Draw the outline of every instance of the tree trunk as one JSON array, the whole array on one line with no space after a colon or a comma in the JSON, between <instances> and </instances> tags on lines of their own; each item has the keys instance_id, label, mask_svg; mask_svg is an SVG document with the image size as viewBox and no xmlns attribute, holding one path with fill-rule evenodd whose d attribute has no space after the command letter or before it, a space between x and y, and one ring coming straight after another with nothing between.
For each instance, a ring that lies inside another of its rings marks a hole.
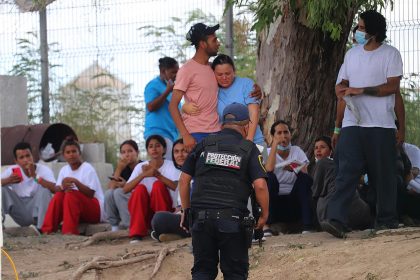
<instances>
[{"instance_id":1,"label":"tree trunk","mask_svg":"<svg viewBox=\"0 0 420 280\"><path fill-rule=\"evenodd\" d=\"M343 32L341 38L337 41L332 41L328 35L319 30L310 29L299 22L293 14L286 14L279 18L270 27L269 31L260 34L257 58L257 82L261 85L266 96L262 103L261 110L263 125L263 132L269 144L271 143L270 128L274 121L282 119L290 124L292 131L292 143L300 146L308 155L312 155L314 139L322 135L331 135L334 124L336 101L334 87L338 72L343 60L348 36L355 13L353 9L347 13L347 18L342 19Z\"/></svg>"}]
</instances>

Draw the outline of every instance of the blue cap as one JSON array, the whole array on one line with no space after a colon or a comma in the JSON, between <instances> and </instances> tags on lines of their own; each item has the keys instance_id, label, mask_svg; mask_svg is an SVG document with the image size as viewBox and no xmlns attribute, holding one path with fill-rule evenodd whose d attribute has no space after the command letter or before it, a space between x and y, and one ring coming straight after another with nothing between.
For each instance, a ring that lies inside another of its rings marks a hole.
<instances>
[{"instance_id":1,"label":"blue cap","mask_svg":"<svg viewBox=\"0 0 420 280\"><path fill-rule=\"evenodd\" d=\"M224 108L223 112L223 116L222 123L224 124L232 122L237 122L247 120L249 120L249 114L248 107L242 104L238 103L232 103ZM227 117L228 113L230 116Z\"/></svg>"}]
</instances>

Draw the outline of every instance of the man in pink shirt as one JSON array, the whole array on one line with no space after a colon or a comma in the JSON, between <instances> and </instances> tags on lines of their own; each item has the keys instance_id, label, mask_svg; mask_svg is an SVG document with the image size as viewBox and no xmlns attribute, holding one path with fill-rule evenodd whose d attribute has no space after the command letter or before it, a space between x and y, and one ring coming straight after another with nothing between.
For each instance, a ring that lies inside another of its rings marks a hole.
<instances>
[{"instance_id":1,"label":"man in pink shirt","mask_svg":"<svg viewBox=\"0 0 420 280\"><path fill-rule=\"evenodd\" d=\"M188 60L180 69L176 79L172 97L169 106L169 110L183 140L185 148L189 151L199 142L209 134L220 131L220 125L217 112L217 103L218 85L212 69L208 61L211 56L216 56L219 48L220 44L214 32L219 29L219 24L210 27L202 23L197 23L191 27L186 37L196 48L196 52L192 59ZM200 109L201 114L194 116L185 114L181 115L178 109L178 106L183 96L186 102L194 102Z\"/></svg>"}]
</instances>

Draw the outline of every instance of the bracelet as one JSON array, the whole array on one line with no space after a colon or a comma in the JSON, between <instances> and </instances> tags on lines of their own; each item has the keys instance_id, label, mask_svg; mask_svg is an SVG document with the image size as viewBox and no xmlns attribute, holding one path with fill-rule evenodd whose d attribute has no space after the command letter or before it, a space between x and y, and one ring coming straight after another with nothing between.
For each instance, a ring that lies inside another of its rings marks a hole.
<instances>
[{"instance_id":1,"label":"bracelet","mask_svg":"<svg viewBox=\"0 0 420 280\"><path fill-rule=\"evenodd\" d=\"M34 179L34 181L38 184L40 184L42 181L43 180L42 177L36 176Z\"/></svg>"},{"instance_id":2,"label":"bracelet","mask_svg":"<svg viewBox=\"0 0 420 280\"><path fill-rule=\"evenodd\" d=\"M334 134L335 134L339 135L341 130L341 128L337 127L335 127L334 130Z\"/></svg>"}]
</instances>

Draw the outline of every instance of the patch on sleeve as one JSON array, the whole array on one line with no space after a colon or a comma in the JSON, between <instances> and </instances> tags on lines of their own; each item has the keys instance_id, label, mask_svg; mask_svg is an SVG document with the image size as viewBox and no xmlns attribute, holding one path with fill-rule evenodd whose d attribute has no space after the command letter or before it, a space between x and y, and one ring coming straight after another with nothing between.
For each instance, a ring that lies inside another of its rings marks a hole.
<instances>
[{"instance_id":1,"label":"patch on sleeve","mask_svg":"<svg viewBox=\"0 0 420 280\"><path fill-rule=\"evenodd\" d=\"M267 172L264 166L263 160L263 156L262 155L258 155L258 159L261 167L264 172Z\"/></svg>"},{"instance_id":2,"label":"patch on sleeve","mask_svg":"<svg viewBox=\"0 0 420 280\"><path fill-rule=\"evenodd\" d=\"M205 164L229 168L234 169L240 169L240 168L242 157L235 155L213 152L208 152L206 157Z\"/></svg>"}]
</instances>

